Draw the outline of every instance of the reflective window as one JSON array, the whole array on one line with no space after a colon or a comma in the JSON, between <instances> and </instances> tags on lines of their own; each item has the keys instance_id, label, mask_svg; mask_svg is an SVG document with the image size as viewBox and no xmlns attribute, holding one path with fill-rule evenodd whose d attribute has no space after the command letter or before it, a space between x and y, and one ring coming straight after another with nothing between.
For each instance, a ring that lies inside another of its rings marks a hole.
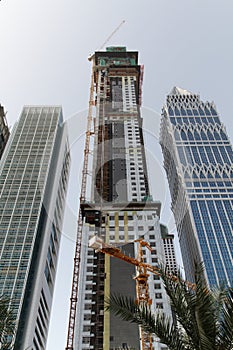
<instances>
[{"instance_id":1,"label":"reflective window","mask_svg":"<svg viewBox=\"0 0 233 350\"><path fill-rule=\"evenodd\" d=\"M200 140L201 139L199 134L195 129L194 134L194 139L196 140Z\"/></svg>"},{"instance_id":2,"label":"reflective window","mask_svg":"<svg viewBox=\"0 0 233 350\"><path fill-rule=\"evenodd\" d=\"M213 154L212 148L210 146L206 146L205 148L208 160L208 162L214 165L216 165L216 161Z\"/></svg>"},{"instance_id":3,"label":"reflective window","mask_svg":"<svg viewBox=\"0 0 233 350\"><path fill-rule=\"evenodd\" d=\"M211 106L210 109L212 115L217 115L217 111Z\"/></svg>"},{"instance_id":4,"label":"reflective window","mask_svg":"<svg viewBox=\"0 0 233 350\"><path fill-rule=\"evenodd\" d=\"M209 141L210 140L214 140L213 134L208 130L207 133Z\"/></svg>"},{"instance_id":5,"label":"reflective window","mask_svg":"<svg viewBox=\"0 0 233 350\"><path fill-rule=\"evenodd\" d=\"M206 106L205 108L205 113L206 115L210 115L210 111Z\"/></svg>"},{"instance_id":6,"label":"reflective window","mask_svg":"<svg viewBox=\"0 0 233 350\"><path fill-rule=\"evenodd\" d=\"M173 125L176 125L176 118L175 117L171 117L170 120Z\"/></svg>"},{"instance_id":7,"label":"reflective window","mask_svg":"<svg viewBox=\"0 0 233 350\"><path fill-rule=\"evenodd\" d=\"M202 108L197 109L199 110L199 113L201 116L204 115L204 112Z\"/></svg>"},{"instance_id":8,"label":"reflective window","mask_svg":"<svg viewBox=\"0 0 233 350\"><path fill-rule=\"evenodd\" d=\"M195 125L196 124L195 119L196 118L190 117L189 120L191 124Z\"/></svg>"},{"instance_id":9,"label":"reflective window","mask_svg":"<svg viewBox=\"0 0 233 350\"><path fill-rule=\"evenodd\" d=\"M208 159L206 155L205 150L203 146L199 146L201 147L198 147L201 158L201 159L203 163L208 165Z\"/></svg>"},{"instance_id":10,"label":"reflective window","mask_svg":"<svg viewBox=\"0 0 233 350\"><path fill-rule=\"evenodd\" d=\"M218 117L214 117L214 121L216 124L221 125L220 121Z\"/></svg>"},{"instance_id":11,"label":"reflective window","mask_svg":"<svg viewBox=\"0 0 233 350\"><path fill-rule=\"evenodd\" d=\"M222 140L227 140L227 137L225 132L221 131L220 132L220 133Z\"/></svg>"},{"instance_id":12,"label":"reflective window","mask_svg":"<svg viewBox=\"0 0 233 350\"><path fill-rule=\"evenodd\" d=\"M215 131L214 134L215 140L220 140L220 136L218 132Z\"/></svg>"},{"instance_id":13,"label":"reflective window","mask_svg":"<svg viewBox=\"0 0 233 350\"><path fill-rule=\"evenodd\" d=\"M204 131L201 131L201 139L203 140L207 140L207 137Z\"/></svg>"},{"instance_id":14,"label":"reflective window","mask_svg":"<svg viewBox=\"0 0 233 350\"><path fill-rule=\"evenodd\" d=\"M224 165L224 164L221 157L219 150L217 146L213 146L213 150L215 158L217 162L218 163Z\"/></svg>"},{"instance_id":15,"label":"reflective window","mask_svg":"<svg viewBox=\"0 0 233 350\"><path fill-rule=\"evenodd\" d=\"M193 134L189 131L188 132L188 139L190 140L194 140Z\"/></svg>"},{"instance_id":16,"label":"reflective window","mask_svg":"<svg viewBox=\"0 0 233 350\"><path fill-rule=\"evenodd\" d=\"M187 136L185 132L182 130L181 133L181 139L183 140L187 140Z\"/></svg>"},{"instance_id":17,"label":"reflective window","mask_svg":"<svg viewBox=\"0 0 233 350\"><path fill-rule=\"evenodd\" d=\"M181 115L186 115L186 111L182 106L181 109Z\"/></svg>"},{"instance_id":18,"label":"reflective window","mask_svg":"<svg viewBox=\"0 0 233 350\"><path fill-rule=\"evenodd\" d=\"M174 112L172 108L170 107L169 106L168 111L169 115L173 116L174 114Z\"/></svg>"}]
</instances>

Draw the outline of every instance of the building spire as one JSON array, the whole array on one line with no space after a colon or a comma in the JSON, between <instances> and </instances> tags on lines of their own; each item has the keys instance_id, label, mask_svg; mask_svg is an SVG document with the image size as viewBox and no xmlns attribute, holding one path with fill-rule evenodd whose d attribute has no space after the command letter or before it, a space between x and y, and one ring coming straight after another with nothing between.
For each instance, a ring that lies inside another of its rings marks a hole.
<instances>
[{"instance_id":1,"label":"building spire","mask_svg":"<svg viewBox=\"0 0 233 350\"><path fill-rule=\"evenodd\" d=\"M187 90L183 89L179 87L175 86L175 88L174 86L170 94L168 95L192 95L192 93Z\"/></svg>"}]
</instances>

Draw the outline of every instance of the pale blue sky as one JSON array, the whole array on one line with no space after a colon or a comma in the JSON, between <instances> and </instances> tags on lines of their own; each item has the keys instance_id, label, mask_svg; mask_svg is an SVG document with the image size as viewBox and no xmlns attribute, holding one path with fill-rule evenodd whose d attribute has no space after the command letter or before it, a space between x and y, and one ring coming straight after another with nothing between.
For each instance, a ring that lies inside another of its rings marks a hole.
<instances>
[{"instance_id":1,"label":"pale blue sky","mask_svg":"<svg viewBox=\"0 0 233 350\"><path fill-rule=\"evenodd\" d=\"M1 0L0 5L0 102L8 112L9 125L13 125L25 104L62 104L65 119L69 119L72 130L71 142L74 155L72 162L73 175L70 184L68 203L68 213L62 243L57 282L47 350L64 350L65 346L72 271L75 228L75 217L79 195L78 186L80 179L83 133L88 102L91 65L87 59L88 55L101 46L109 35L123 19L127 21L110 41L109 45L124 45L130 50L138 50L140 60L145 66L145 72L143 90L143 102L146 133L153 133L148 138L147 150L151 160L149 169L157 171L151 179L155 199L160 199L163 203L162 219L164 223L169 222L170 231L174 229L169 209L170 205L165 176L162 166L162 159L157 140L159 125L159 113L165 100L165 95L176 85L200 94L203 100L214 100L232 141L233 139L232 119L233 115L233 30L232 26L233 10L233 0L147 0L143 2L138 0L103 0L99 1L89 0L84 1L74 0Z\"/></svg>"}]
</instances>

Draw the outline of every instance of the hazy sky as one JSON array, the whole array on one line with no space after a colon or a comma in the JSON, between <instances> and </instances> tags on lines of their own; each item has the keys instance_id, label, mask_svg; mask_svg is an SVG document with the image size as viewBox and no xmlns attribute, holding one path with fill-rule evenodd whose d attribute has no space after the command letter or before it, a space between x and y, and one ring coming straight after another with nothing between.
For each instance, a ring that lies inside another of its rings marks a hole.
<instances>
[{"instance_id":1,"label":"hazy sky","mask_svg":"<svg viewBox=\"0 0 233 350\"><path fill-rule=\"evenodd\" d=\"M130 50L138 50L140 62L145 65L145 72L143 90L143 114L145 121L145 131L148 140L146 146L150 160L149 171L156 170L150 180L155 198L163 202L162 221L169 224L170 231L175 229L169 209L170 205L165 176L162 166L162 158L158 144L159 116L166 95L175 85L200 94L203 100L215 101L222 120L226 126L229 136L233 140L232 118L233 114L233 30L232 26L233 12L233 0L147 0L143 2L138 0L102 0L98 1L90 0L81 1L77 0L1 0L0 5L0 103L6 108L9 123L12 127L25 104L62 104L64 116L71 126L72 176L70 183L67 214L62 243L48 345L47 350L64 350L65 346L72 271L75 230L75 220L78 204L83 134L87 112L91 66L87 58L90 53L100 48L106 39L122 20L126 22L107 45L124 45Z\"/></svg>"}]
</instances>

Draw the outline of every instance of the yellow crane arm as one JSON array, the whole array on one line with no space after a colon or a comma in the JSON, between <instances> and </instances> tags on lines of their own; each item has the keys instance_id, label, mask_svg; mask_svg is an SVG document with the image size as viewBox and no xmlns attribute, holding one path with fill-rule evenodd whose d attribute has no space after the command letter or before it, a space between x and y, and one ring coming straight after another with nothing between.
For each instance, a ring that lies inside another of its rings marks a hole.
<instances>
[{"instance_id":1,"label":"yellow crane arm","mask_svg":"<svg viewBox=\"0 0 233 350\"><path fill-rule=\"evenodd\" d=\"M144 263L141 258L141 257L137 259L126 255L118 248L111 245L105 243L100 237L96 236L93 236L89 241L89 247L94 248L97 252L101 252L117 258L136 266L140 266L153 273L159 275L159 269L150 265L151 264ZM136 240L136 242L139 242L142 246L146 246L149 244L148 243L142 240Z\"/></svg>"},{"instance_id":2,"label":"yellow crane arm","mask_svg":"<svg viewBox=\"0 0 233 350\"><path fill-rule=\"evenodd\" d=\"M96 236L93 236L89 241L89 247L93 248L94 249L98 252L102 252L103 253L122 260L133 265L140 267L146 271L147 271L160 276L159 268L143 262L142 257L142 252L137 259L126 255L118 248L108 244L103 241L100 237ZM135 242L139 242L140 245L139 252L143 246L145 246L150 250L152 249L151 248L148 243L142 240L143 239L137 239L139 240L135 240ZM188 281L184 281L188 287L188 288L195 289L196 285ZM169 273L169 278L174 281L178 281L178 277L176 275L170 274Z\"/></svg>"}]
</instances>

